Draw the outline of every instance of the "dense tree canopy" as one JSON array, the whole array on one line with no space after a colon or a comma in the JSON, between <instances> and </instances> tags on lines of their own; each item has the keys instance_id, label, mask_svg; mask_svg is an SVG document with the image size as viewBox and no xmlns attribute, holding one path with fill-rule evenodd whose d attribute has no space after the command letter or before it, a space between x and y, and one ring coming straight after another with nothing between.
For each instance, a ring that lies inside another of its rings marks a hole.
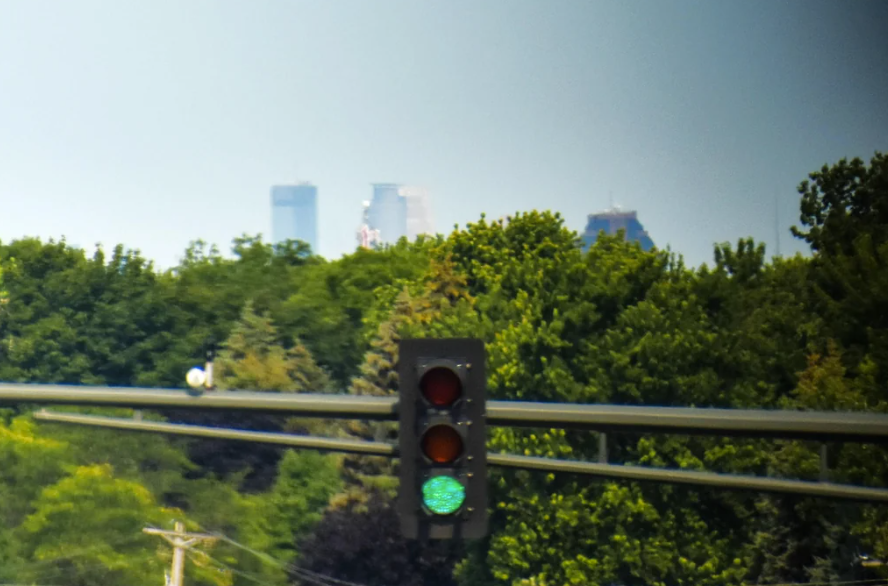
<instances>
[{"instance_id":1,"label":"dense tree canopy","mask_svg":"<svg viewBox=\"0 0 888 586\"><path fill-rule=\"evenodd\" d=\"M61 242L24 239L0 244L0 381L183 387L186 370L203 362L206 349L218 345L217 391L397 393L398 340L406 336L470 336L483 338L488 352L489 396L499 399L758 408L888 411L888 158L878 152L869 163L856 159L825 166L799 185L801 226L794 233L811 245L812 255L768 259L764 246L749 239L715 245L712 264L689 269L675 253L644 250L618 236L602 236L585 254L559 214L529 211L493 223L483 217L449 235L356 252L331 262L315 256L299 241L273 245L247 235L234 240L231 259L200 240L191 245L177 268L161 273L137 252L120 246L88 255ZM461 550L402 540L391 504L397 485L394 462L380 458L332 456L231 442L191 441L33 423L28 404L3 409L0 436L0 581L7 583L154 584L169 566L169 547L140 529L183 521L193 529L227 536L188 553L189 584L310 583L320 575L368 586L430 584L534 586L590 585L661 586L848 581L880 577L857 562L860 552L888 559L888 514L884 507L511 471L491 470L491 534ZM609 434L609 459L618 463L809 479L819 476L819 446L805 442L624 434ZM392 441L398 430L390 424L296 420L262 415L163 412L145 417L218 426ZM596 459L599 436L589 431L492 429L489 450L570 459ZM873 486L888 485L888 450L875 445L829 445L831 479ZM127 410L79 410L127 416Z\"/></svg>"}]
</instances>

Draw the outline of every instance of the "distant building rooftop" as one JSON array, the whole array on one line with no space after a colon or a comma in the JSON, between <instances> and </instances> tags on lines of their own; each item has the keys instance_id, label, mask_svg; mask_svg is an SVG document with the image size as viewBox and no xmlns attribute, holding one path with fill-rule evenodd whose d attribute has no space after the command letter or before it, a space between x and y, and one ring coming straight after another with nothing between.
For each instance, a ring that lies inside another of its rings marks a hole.
<instances>
[{"instance_id":1,"label":"distant building rooftop","mask_svg":"<svg viewBox=\"0 0 888 586\"><path fill-rule=\"evenodd\" d=\"M584 232L581 237L583 242L583 249L588 250L597 240L599 234L602 230L609 235L616 235L620 229L625 230L625 236L628 241L638 242L645 251L651 250L655 246L647 232L639 221L635 210L625 210L616 205L606 210L588 215L588 221Z\"/></svg>"},{"instance_id":2,"label":"distant building rooftop","mask_svg":"<svg viewBox=\"0 0 888 586\"><path fill-rule=\"evenodd\" d=\"M589 214L588 218L597 217L628 218L637 219L637 212L634 210L625 210L619 206L614 205L614 206L596 213Z\"/></svg>"}]
</instances>

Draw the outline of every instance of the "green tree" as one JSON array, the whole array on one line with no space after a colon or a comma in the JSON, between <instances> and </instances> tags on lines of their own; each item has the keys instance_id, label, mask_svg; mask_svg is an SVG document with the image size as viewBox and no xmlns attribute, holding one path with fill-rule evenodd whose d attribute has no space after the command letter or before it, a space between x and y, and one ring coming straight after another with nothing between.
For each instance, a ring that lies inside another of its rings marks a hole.
<instances>
[{"instance_id":1,"label":"green tree","mask_svg":"<svg viewBox=\"0 0 888 586\"><path fill-rule=\"evenodd\" d=\"M373 312L373 305L380 288L394 287L398 293L403 284L420 278L428 266L428 257L433 241L420 239L414 243L403 242L380 250L367 250L361 249L334 262L309 266L303 271L280 310L272 314L285 336L292 336L303 340L314 355L322 358L321 362L342 389L347 387L351 378L358 375L358 367L380 322L384 320L391 308L391 303L382 305L380 314Z\"/></svg>"},{"instance_id":2,"label":"green tree","mask_svg":"<svg viewBox=\"0 0 888 586\"><path fill-rule=\"evenodd\" d=\"M232 389L293 392L327 392L330 388L330 381L327 375L315 362L309 351L300 342L288 349L283 348L276 328L268 314L258 315L253 308L253 302L247 301L240 319L224 344L217 360L218 371L217 386L221 389Z\"/></svg>"},{"instance_id":3,"label":"green tree","mask_svg":"<svg viewBox=\"0 0 888 586\"><path fill-rule=\"evenodd\" d=\"M435 317L435 335L477 334L487 340L489 395L498 398L576 402L613 401L662 404L712 404L753 401L762 390L744 379L731 382L738 389L752 387L745 399L722 395L727 373L722 368L732 345L723 313L737 306L714 307L697 290L699 277L670 254L644 251L620 238L603 238L584 256L579 249L575 234L564 228L557 214L518 214L507 223L481 221L451 235L438 252L438 260L447 255L465 278L474 317L464 315L468 304L455 304ZM590 484L544 474L493 472L493 533L458 569L463 583L508 583L531 579L555 584L582 583L667 584L689 582L709 584L739 583L748 572L741 560L747 538L742 516L749 500L709 497L701 492L632 485ZM763 466L759 452L740 444L730 457L732 444L619 437L610 440L616 462L708 468ZM595 435L573 432L494 429L489 449L548 457L594 459L597 449ZM735 253L721 255L717 272L727 297L758 288L762 253L744 241Z\"/></svg>"},{"instance_id":4,"label":"green tree","mask_svg":"<svg viewBox=\"0 0 888 586\"><path fill-rule=\"evenodd\" d=\"M307 349L300 345L287 349L282 346L277 330L268 314L260 315L255 312L252 302L246 302L240 319L223 345L215 364L218 370L216 383L222 393L226 389L247 389L256 391L279 392L326 391L331 386L327 375L314 361ZM253 445L235 442L192 442L189 452L190 458L204 470L226 478L242 472L246 473L244 488L249 491L262 491L273 483L280 452L271 446ZM286 428L305 431L318 430L324 424L296 420L277 415L214 413L189 414L184 420L193 423L253 430L282 431Z\"/></svg>"},{"instance_id":5,"label":"green tree","mask_svg":"<svg viewBox=\"0 0 888 586\"><path fill-rule=\"evenodd\" d=\"M9 425L0 425L0 490L4 496L0 504L0 577L6 580L16 579L14 569L23 561L19 557L20 552L14 531L28 515L32 501L36 499L43 487L55 483L64 475L63 466L66 446L62 443L36 436L34 424L26 418L20 417L11 421Z\"/></svg>"},{"instance_id":6,"label":"green tree","mask_svg":"<svg viewBox=\"0 0 888 586\"><path fill-rule=\"evenodd\" d=\"M295 546L300 541L308 536L321 519L331 497L341 489L340 458L308 451L297 452L289 449L280 461L277 476L273 485L267 493L247 496L246 504L250 512L239 525L238 535L248 546L270 557L266 559L241 551L238 555L238 567L244 571L266 581L282 584L287 584L287 565L295 561L299 553Z\"/></svg>"},{"instance_id":7,"label":"green tree","mask_svg":"<svg viewBox=\"0 0 888 586\"><path fill-rule=\"evenodd\" d=\"M352 394L382 396L397 394L399 388L397 368L399 343L403 333L420 337L455 320L444 318L444 312L458 305L464 308L471 305L471 299L466 290L465 278L456 272L450 258L446 257L441 261L433 260L424 276L416 282L405 286L394 299L394 304L387 318L378 325L376 335L371 342L360 369L360 375L354 378L350 389ZM367 456L352 456L345 459L344 470L349 490L334 501L335 506L348 506L351 501L363 502L372 494L380 492L394 498L397 486L392 463L386 458ZM348 433L352 436L368 440L394 440L397 436L397 425L354 420L348 426ZM378 291L381 299L389 299L394 287ZM464 310L459 317L467 315Z\"/></svg>"},{"instance_id":8,"label":"green tree","mask_svg":"<svg viewBox=\"0 0 888 586\"><path fill-rule=\"evenodd\" d=\"M843 159L831 166L826 165L800 184L802 229L793 227L794 234L808 242L814 251L812 278L816 295L816 309L824 315L831 333L843 347L846 361L856 377L858 366L868 359L874 365L876 382L883 385L888 381L888 317L883 309L888 301L886 289L888 274L888 156L877 151L867 166L859 157L852 160Z\"/></svg>"},{"instance_id":9,"label":"green tree","mask_svg":"<svg viewBox=\"0 0 888 586\"><path fill-rule=\"evenodd\" d=\"M845 157L832 166L824 165L821 170L810 174L809 179L802 182L798 189L801 196L801 223L805 228L792 227L793 233L810 244L814 251L828 256L840 253L853 254L854 241L864 233L876 238L876 247L888 240L888 156L877 151L867 166L860 157L848 161Z\"/></svg>"},{"instance_id":10,"label":"green tree","mask_svg":"<svg viewBox=\"0 0 888 586\"><path fill-rule=\"evenodd\" d=\"M158 506L149 491L137 483L114 478L109 466L77 467L70 475L43 489L34 503L34 511L24 521L16 533L21 549L31 564L22 567L20 581L32 580L39 582L63 580L68 584L154 584L163 575L165 560L158 554L155 539L142 534L142 528L149 524L167 524L175 513Z\"/></svg>"},{"instance_id":11,"label":"green tree","mask_svg":"<svg viewBox=\"0 0 888 586\"><path fill-rule=\"evenodd\" d=\"M756 504L760 517L749 562L761 582L838 582L859 579L854 557L861 542L850 529L860 518L862 507L801 497L761 496ZM842 364L841 352L835 343L829 341L825 355L814 354L809 357L807 369L800 373L798 385L792 394L781 401L784 408L850 411L867 409L866 400L854 380L848 378L846 369ZM817 480L820 470L819 445L811 442L783 441L769 453L768 471L772 475ZM831 445L833 468L830 473L834 482L861 482L860 471L867 475L872 473L873 465L884 464L884 456L873 460L872 446ZM870 460L864 464L860 457Z\"/></svg>"},{"instance_id":12,"label":"green tree","mask_svg":"<svg viewBox=\"0 0 888 586\"><path fill-rule=\"evenodd\" d=\"M4 305L8 304L9 299L8 298L8 291L4 288L3 283L3 270L1 265L0 267L0 309L5 309Z\"/></svg>"},{"instance_id":13,"label":"green tree","mask_svg":"<svg viewBox=\"0 0 888 586\"><path fill-rule=\"evenodd\" d=\"M197 466L188 459L185 448L187 442L169 436L150 434L135 434L125 431L51 423L39 423L40 436L48 441L56 441L66 446L64 462L78 466L109 465L114 471L115 477L141 483L163 504L173 504L186 509L190 506L191 490L189 477L197 472ZM132 410L121 409L70 408L57 407L53 410L68 410L80 413L114 417L132 417ZM164 420L155 414L148 412L142 415L147 420Z\"/></svg>"},{"instance_id":14,"label":"green tree","mask_svg":"<svg viewBox=\"0 0 888 586\"><path fill-rule=\"evenodd\" d=\"M305 570L331 578L331 582L340 581L359 583L368 586L454 586L452 568L460 552L457 543L443 542L423 544L405 539L401 534L397 515L387 496L373 495L364 503L351 502L349 506L328 511L312 533L298 544L301 554L300 569L292 572L294 583L311 583L316 580L307 580Z\"/></svg>"}]
</instances>

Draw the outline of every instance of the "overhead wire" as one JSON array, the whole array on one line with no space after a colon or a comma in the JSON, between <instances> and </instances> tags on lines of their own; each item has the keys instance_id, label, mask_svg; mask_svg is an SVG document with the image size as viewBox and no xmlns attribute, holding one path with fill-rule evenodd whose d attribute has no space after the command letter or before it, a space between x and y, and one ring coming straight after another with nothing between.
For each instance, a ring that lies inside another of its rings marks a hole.
<instances>
[{"instance_id":1,"label":"overhead wire","mask_svg":"<svg viewBox=\"0 0 888 586\"><path fill-rule=\"evenodd\" d=\"M261 579L252 574L239 570L211 556L205 552L188 547L186 550L186 555L195 563L197 563L194 558L193 553L199 553L202 557L234 574L238 575L262 586L275 586Z\"/></svg>"},{"instance_id":2,"label":"overhead wire","mask_svg":"<svg viewBox=\"0 0 888 586\"><path fill-rule=\"evenodd\" d=\"M322 586L338 585L343 586L365 586L358 583L327 576L301 567L293 563L283 562L266 553L256 550L220 533L209 533L214 537L252 554L268 564L291 571L298 577ZM884 586L888 586L888 578L879 578L875 579L834 582L781 583L762 585L743 584L742 586Z\"/></svg>"},{"instance_id":3,"label":"overhead wire","mask_svg":"<svg viewBox=\"0 0 888 586\"><path fill-rule=\"evenodd\" d=\"M861 586L865 585L876 586L881 586L881 584L888 584L888 579L884 578L879 578L875 579L833 582L817 582L795 583L782 583L757 585L745 584L742 586Z\"/></svg>"},{"instance_id":4,"label":"overhead wire","mask_svg":"<svg viewBox=\"0 0 888 586\"><path fill-rule=\"evenodd\" d=\"M343 585L356 584L354 583L341 580L320 574L317 574L303 569L301 571L298 567L290 569L296 577L301 579L310 581L315 580L314 584L322 584L325 586L331 586L339 584ZM315 578L312 576L317 576L321 578ZM323 582L316 581L318 580L323 580Z\"/></svg>"},{"instance_id":5,"label":"overhead wire","mask_svg":"<svg viewBox=\"0 0 888 586\"><path fill-rule=\"evenodd\" d=\"M323 584L328 585L357 586L364 586L360 584L331 577L302 568L293 564L287 566L289 570L298 576L310 580L324 580Z\"/></svg>"},{"instance_id":6,"label":"overhead wire","mask_svg":"<svg viewBox=\"0 0 888 586\"><path fill-rule=\"evenodd\" d=\"M282 562L267 554L240 543L224 535L217 533L212 533L213 536L234 546L254 555L267 563L290 571L298 576L302 574L305 579L312 580L322 580L325 586L333 584L343 586L365 586L361 584L336 578L315 572L299 566L293 563Z\"/></svg>"}]
</instances>

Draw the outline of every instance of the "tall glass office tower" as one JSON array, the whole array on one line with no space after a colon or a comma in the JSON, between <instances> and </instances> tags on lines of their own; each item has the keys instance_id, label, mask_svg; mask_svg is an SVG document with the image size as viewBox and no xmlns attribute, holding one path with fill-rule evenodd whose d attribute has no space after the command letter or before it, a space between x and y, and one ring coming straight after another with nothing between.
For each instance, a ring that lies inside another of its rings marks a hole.
<instances>
[{"instance_id":1,"label":"tall glass office tower","mask_svg":"<svg viewBox=\"0 0 888 586\"><path fill-rule=\"evenodd\" d=\"M434 229L429 196L426 190L422 188L391 183L372 184L373 191L372 198L365 208L365 222L367 229L373 231L378 243L395 244L402 236L413 242L418 235L434 235Z\"/></svg>"},{"instance_id":2,"label":"tall glass office tower","mask_svg":"<svg viewBox=\"0 0 888 586\"><path fill-rule=\"evenodd\" d=\"M587 250L597 240L600 230L610 235L614 235L621 229L625 230L625 238L629 241L639 242L643 250L648 251L654 247L654 243L642 225L638 220L636 211L624 211L616 206L603 212L589 215L586 228L581 237L583 242L583 249Z\"/></svg>"},{"instance_id":3,"label":"tall glass office tower","mask_svg":"<svg viewBox=\"0 0 888 586\"><path fill-rule=\"evenodd\" d=\"M317 231L317 187L308 183L302 183L297 185L283 186L273 186L271 190L272 218L272 239L275 244L288 240L300 240L310 245L313 254L318 254Z\"/></svg>"},{"instance_id":4,"label":"tall glass office tower","mask_svg":"<svg viewBox=\"0 0 888 586\"><path fill-rule=\"evenodd\" d=\"M407 199L400 194L401 185L386 183L384 184L373 184L373 193L367 213L368 224L371 229L378 231L380 242L394 244L402 237L407 236Z\"/></svg>"}]
</instances>

